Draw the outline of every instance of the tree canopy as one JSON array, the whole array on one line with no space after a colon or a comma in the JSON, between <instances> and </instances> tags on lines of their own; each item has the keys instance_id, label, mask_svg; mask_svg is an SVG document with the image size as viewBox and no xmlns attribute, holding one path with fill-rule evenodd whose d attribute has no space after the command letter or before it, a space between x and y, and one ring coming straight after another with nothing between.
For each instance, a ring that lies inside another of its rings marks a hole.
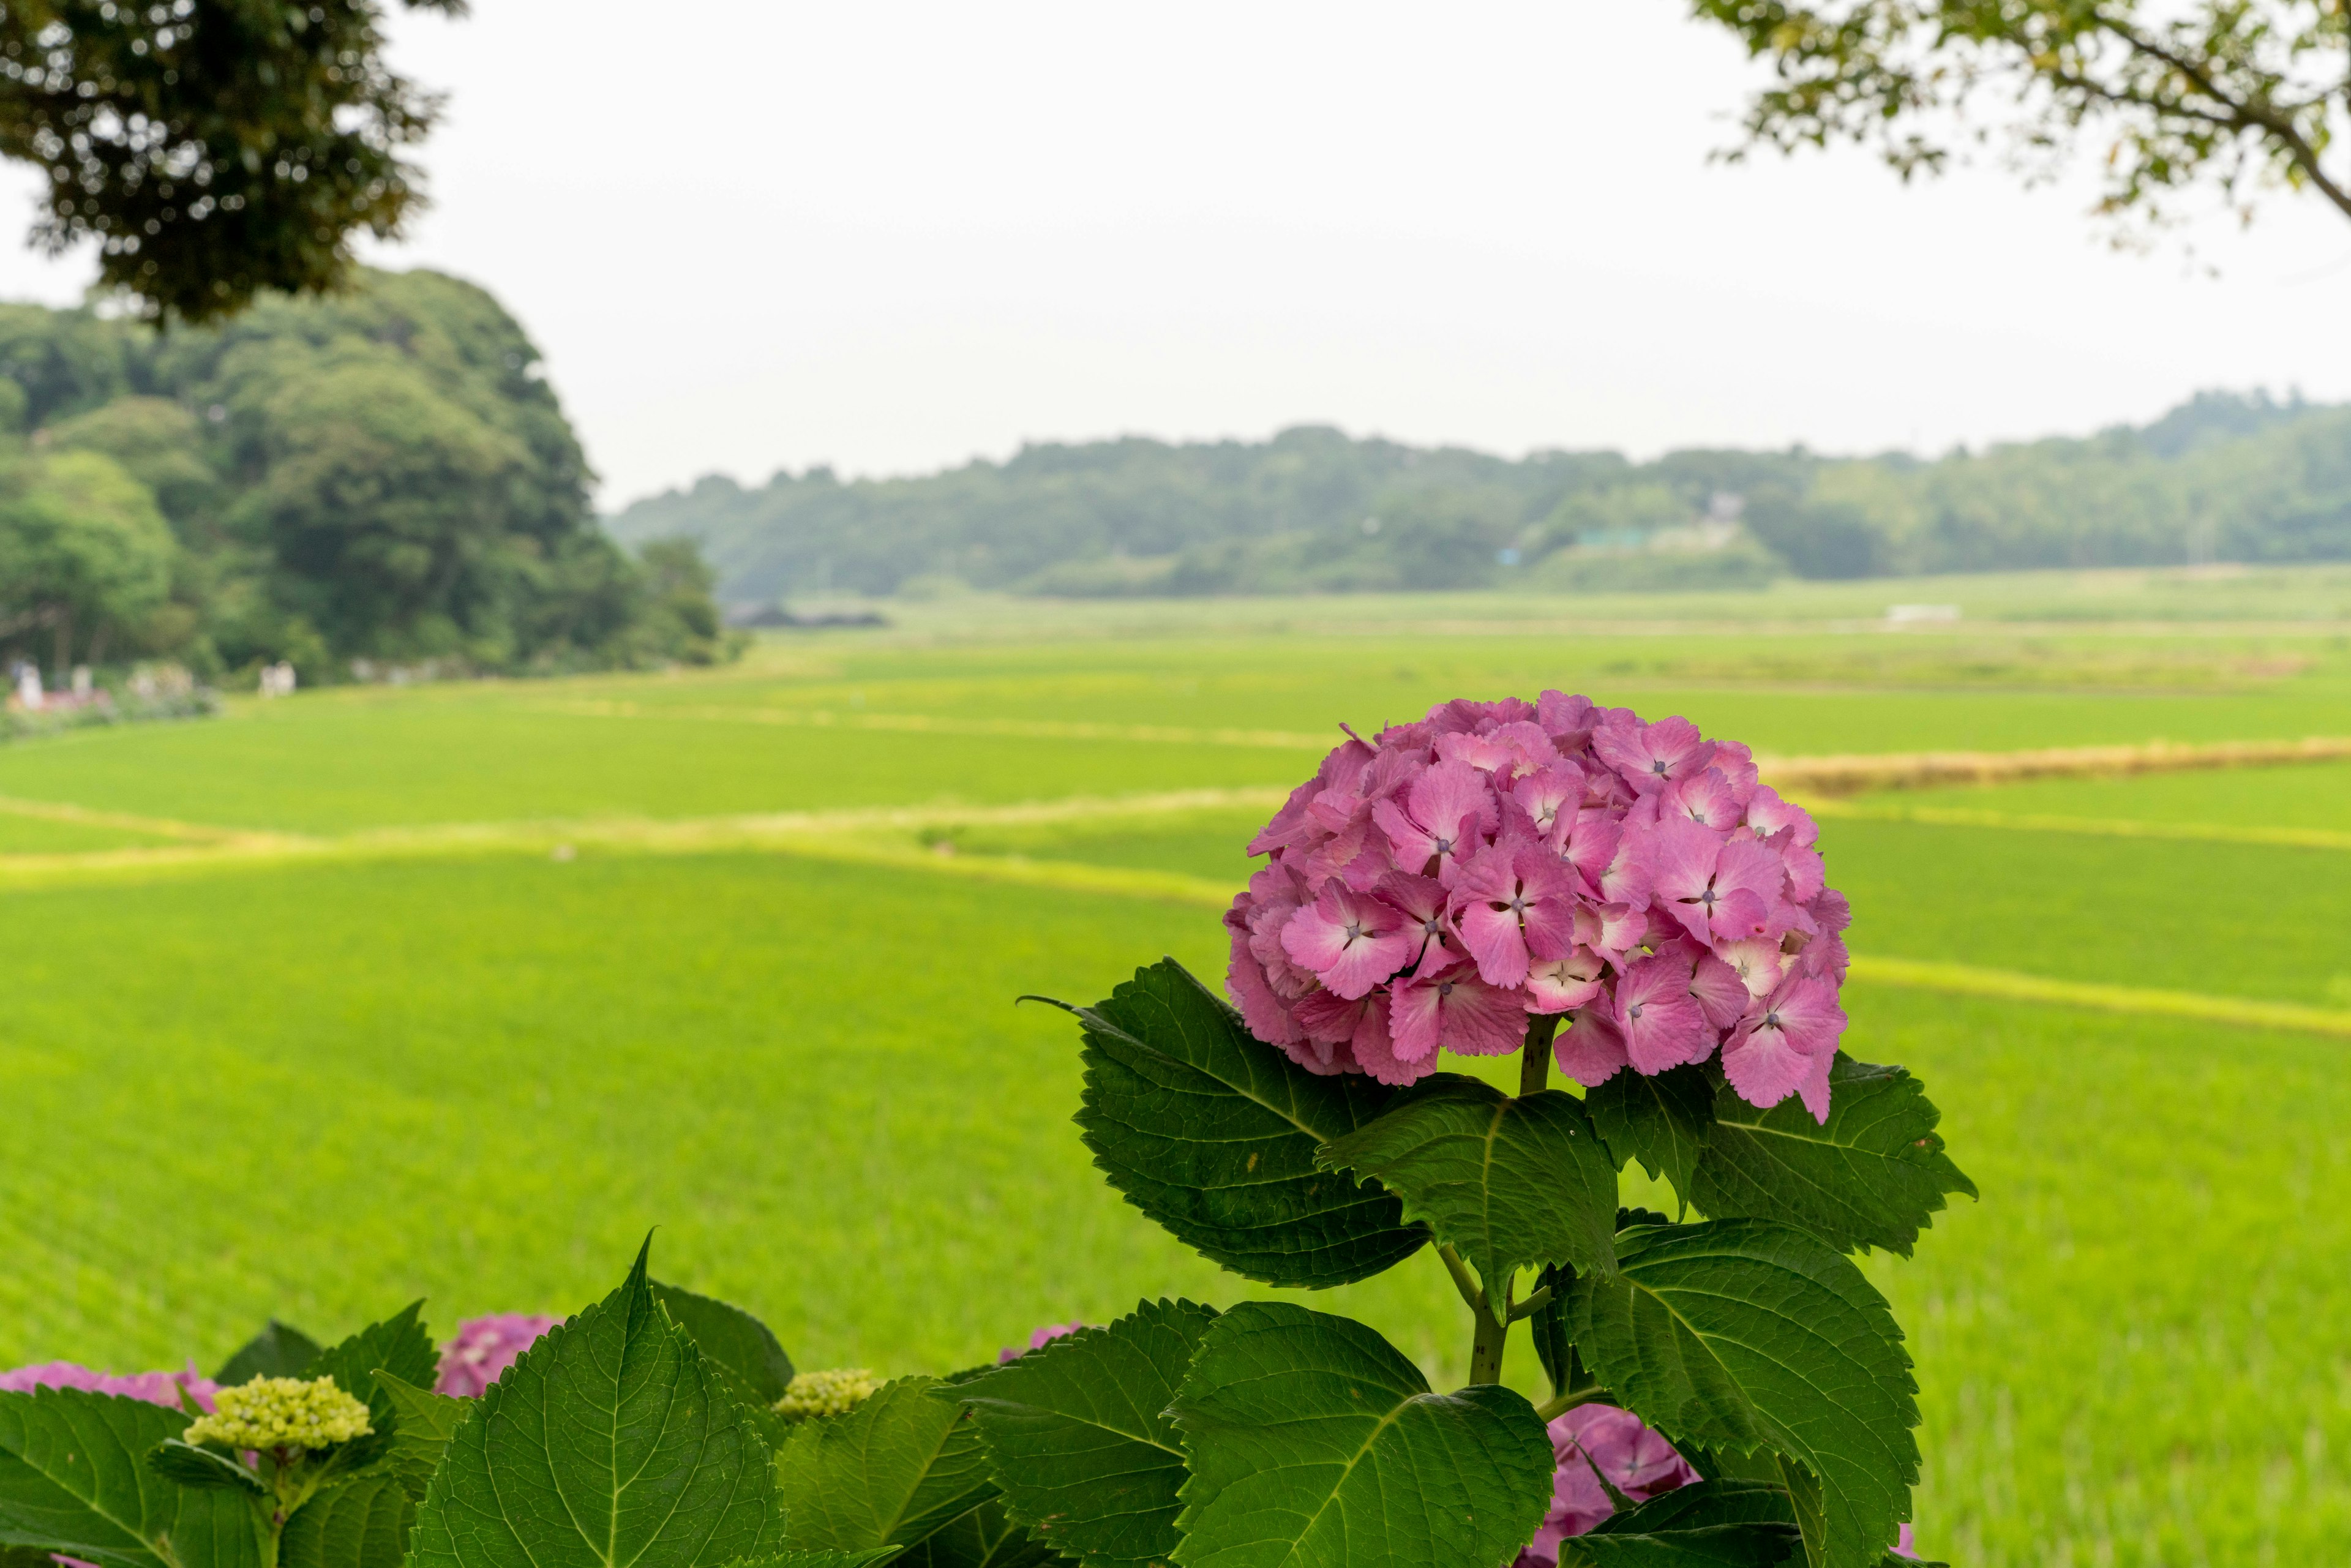
<instances>
[{"instance_id":1,"label":"tree canopy","mask_svg":"<svg viewBox=\"0 0 2351 1568\"><path fill-rule=\"evenodd\" d=\"M2314 192L2351 218L2351 164L2333 156L2338 138L2351 127L2351 8L2341 0L2195 0L2175 5L2127 0L1835 0L1823 5L1775 0L1692 0L1696 16L1726 26L1774 70L1774 84L1753 96L1744 118L1750 145L1788 150L1844 141L1873 145L1904 176L1943 169L1959 145L2001 138L2033 175L2050 174L2085 143L2099 157L2102 212L2130 235L2174 219L2179 197L2207 187L2249 218L2262 187Z\"/></svg>"},{"instance_id":2,"label":"tree canopy","mask_svg":"<svg viewBox=\"0 0 2351 1568\"><path fill-rule=\"evenodd\" d=\"M2146 426L1922 459L1901 454L1835 460L1803 452L1680 451L1638 465L1614 452L1541 452L1515 461L1460 449L1423 449L1316 428L1290 429L1268 442L1174 444L1137 439L1027 448L1006 463L977 462L925 477L847 481L820 467L748 489L720 475L631 506L611 520L615 536L633 543L677 537L700 542L719 571L719 595L741 602L843 591L919 593L968 586L1077 595L1466 588L1501 584L1570 590L1748 586L1789 572L1823 578L2015 568L2351 559L2351 409L2210 392Z\"/></svg>"},{"instance_id":3,"label":"tree canopy","mask_svg":"<svg viewBox=\"0 0 2351 1568\"><path fill-rule=\"evenodd\" d=\"M239 312L264 290L319 292L342 286L352 273L351 236L360 229L389 239L422 200L418 171L402 155L433 127L439 100L384 64L383 7L374 0L5 0L0 6L0 153L38 165L50 180L47 207L35 235L56 251L94 238L102 285L127 293L148 317L204 323ZM404 0L411 6L463 14L466 0Z\"/></svg>"},{"instance_id":4,"label":"tree canopy","mask_svg":"<svg viewBox=\"0 0 2351 1568\"><path fill-rule=\"evenodd\" d=\"M351 290L317 300L266 295L228 324L158 335L87 311L0 306L0 643L57 664L144 652L173 654L209 670L290 658L313 681L342 674L351 659L484 671L586 667L719 657L727 644L709 601L707 574L687 548L631 559L594 522L585 458L524 332L486 292L443 275L361 273Z\"/></svg>"}]
</instances>

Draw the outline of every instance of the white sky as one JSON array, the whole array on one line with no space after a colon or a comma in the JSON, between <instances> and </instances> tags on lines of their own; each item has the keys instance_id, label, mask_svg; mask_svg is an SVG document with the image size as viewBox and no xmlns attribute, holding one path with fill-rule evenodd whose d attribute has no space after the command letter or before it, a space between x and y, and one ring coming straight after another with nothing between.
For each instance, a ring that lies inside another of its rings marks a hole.
<instances>
[{"instance_id":1,"label":"white sky","mask_svg":"<svg viewBox=\"0 0 2351 1568\"><path fill-rule=\"evenodd\" d=\"M404 70L452 94L448 122L424 152L436 206L384 264L436 266L489 286L535 334L613 506L716 469L757 484L779 465L903 474L1011 451L1025 438L1262 436L1296 422L1515 453L1535 446L1946 447L2147 419L2200 386L2301 385L2314 398L2351 398L2351 225L2314 203L2275 202L2248 237L2216 215L2196 235L2216 282L2170 251L2116 256L2085 216L2086 187L2027 193L1997 169L1907 188L1861 152L1709 166L1752 72L1729 37L1686 22L1677 0L1100 5L701 0L673 9L611 0L477 0L471 20L402 15L394 55ZM0 296L72 300L92 267L0 246ZM0 215L28 211L34 182L14 165L0 176Z\"/></svg>"}]
</instances>

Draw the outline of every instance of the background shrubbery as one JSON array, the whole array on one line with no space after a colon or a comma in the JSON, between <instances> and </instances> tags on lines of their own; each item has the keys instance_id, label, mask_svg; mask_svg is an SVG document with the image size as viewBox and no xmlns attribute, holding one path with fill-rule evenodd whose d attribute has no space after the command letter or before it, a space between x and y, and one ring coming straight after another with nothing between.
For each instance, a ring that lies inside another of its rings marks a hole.
<instances>
[{"instance_id":1,"label":"background shrubbery","mask_svg":"<svg viewBox=\"0 0 2351 1568\"><path fill-rule=\"evenodd\" d=\"M175 658L205 676L286 659L309 682L346 677L352 661L492 672L707 662L727 651L698 560L683 546L632 559L594 525L583 453L522 329L486 292L431 272L363 275L354 291L320 301L268 298L223 328L163 333L85 310L0 306L0 651L54 669L152 655Z\"/></svg>"},{"instance_id":2,"label":"background shrubbery","mask_svg":"<svg viewBox=\"0 0 2351 1568\"><path fill-rule=\"evenodd\" d=\"M1262 443L1168 444L1143 439L1028 446L1006 463L977 462L926 477L844 482L821 466L748 490L721 476L633 505L611 520L618 538L696 540L718 567L721 597L744 602L834 591L888 594L914 580L1078 597L1458 589L1501 585L1598 591L1754 586L1783 574L1831 579L2013 569L2351 559L2351 409L2205 392L2149 425L1922 460L1903 455L1833 461L1803 452L1686 451L1638 465L1614 453L1539 453L1517 461L1299 427Z\"/></svg>"}]
</instances>

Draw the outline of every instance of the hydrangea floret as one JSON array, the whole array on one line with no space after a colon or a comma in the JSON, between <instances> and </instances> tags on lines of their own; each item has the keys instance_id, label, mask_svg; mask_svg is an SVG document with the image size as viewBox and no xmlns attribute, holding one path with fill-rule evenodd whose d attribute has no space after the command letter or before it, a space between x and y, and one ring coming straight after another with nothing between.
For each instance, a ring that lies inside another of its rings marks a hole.
<instances>
[{"instance_id":1,"label":"hydrangea floret","mask_svg":"<svg viewBox=\"0 0 2351 1568\"><path fill-rule=\"evenodd\" d=\"M434 1391L447 1396L477 1397L503 1375L522 1354L562 1320L544 1314L498 1313L461 1321L455 1337L442 1349Z\"/></svg>"},{"instance_id":2,"label":"hydrangea floret","mask_svg":"<svg viewBox=\"0 0 2351 1568\"><path fill-rule=\"evenodd\" d=\"M1411 1084L1437 1070L1441 1052L1489 1057L1520 1051L1531 1030L1549 1030L1559 1070L1589 1089L1624 1070L1648 1076L1711 1060L1749 1103L1770 1107L1795 1092L1818 1120L1828 1114L1831 1069L1846 1020L1837 999L1846 967L1847 902L1826 883L1813 820L1764 783L1746 746L1708 739L1684 717L1646 722L1631 711L1548 690L1537 700L1453 701L1364 741L1351 732L1248 846L1269 858L1228 911L1230 992L1252 1032L1316 1074L1363 1072L1388 1084Z\"/></svg>"},{"instance_id":3,"label":"hydrangea floret","mask_svg":"<svg viewBox=\"0 0 2351 1568\"><path fill-rule=\"evenodd\" d=\"M27 1392L39 1387L76 1389L132 1398L170 1408L181 1408L183 1393L205 1411L213 1410L217 1384L197 1374L193 1367L179 1373L158 1371L124 1375L101 1372L75 1363L54 1361L0 1371L0 1392Z\"/></svg>"},{"instance_id":4,"label":"hydrangea floret","mask_svg":"<svg viewBox=\"0 0 2351 1568\"><path fill-rule=\"evenodd\" d=\"M341 1389L330 1376L308 1380L265 1376L216 1392L214 1410L192 1421L182 1436L185 1442L265 1452L324 1449L371 1433L369 1407Z\"/></svg>"},{"instance_id":5,"label":"hydrangea floret","mask_svg":"<svg viewBox=\"0 0 2351 1568\"><path fill-rule=\"evenodd\" d=\"M872 1371L862 1368L821 1369L795 1375L774 1409L788 1421L798 1422L848 1414L872 1396L883 1385Z\"/></svg>"}]
</instances>

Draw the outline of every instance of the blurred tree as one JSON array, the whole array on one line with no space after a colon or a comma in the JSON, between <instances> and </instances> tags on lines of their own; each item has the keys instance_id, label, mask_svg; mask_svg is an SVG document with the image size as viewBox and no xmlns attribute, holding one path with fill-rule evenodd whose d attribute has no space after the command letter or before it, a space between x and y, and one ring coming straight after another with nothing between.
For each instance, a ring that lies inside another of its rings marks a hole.
<instances>
[{"instance_id":1,"label":"blurred tree","mask_svg":"<svg viewBox=\"0 0 2351 1568\"><path fill-rule=\"evenodd\" d=\"M1873 143L1902 176L1943 169L1957 141L1988 141L1994 126L1962 115L1989 98L2006 108L1997 118L2031 178L2050 177L2085 136L2099 143L2104 186L2098 212L2117 221L2119 239L2168 222L2178 195L2208 185L2249 219L2261 185L2315 192L2351 218L2351 166L2331 167L2327 156L2351 121L2351 3L2338 0L1843 0L1816 5L1771 0L1693 0L1696 16L1726 25L1776 71L1777 84L1755 95L1744 119L1750 145L1788 150L1837 141Z\"/></svg>"},{"instance_id":2,"label":"blurred tree","mask_svg":"<svg viewBox=\"0 0 2351 1568\"><path fill-rule=\"evenodd\" d=\"M95 663L138 638L170 591L176 543L147 490L120 465L97 452L77 452L35 458L0 477L0 641L50 653L52 668L61 677L78 658Z\"/></svg>"},{"instance_id":3,"label":"blurred tree","mask_svg":"<svg viewBox=\"0 0 2351 1568\"><path fill-rule=\"evenodd\" d=\"M391 70L381 58L383 7L375 0L0 0L0 153L39 165L50 181L47 208L35 233L53 251L95 238L103 285L128 292L149 318L206 321L241 311L261 289L317 293L340 286L351 273L350 236L360 228L389 239L421 201L418 171L401 155L432 128L439 100ZM463 14L466 0L404 0L410 6Z\"/></svg>"}]
</instances>

